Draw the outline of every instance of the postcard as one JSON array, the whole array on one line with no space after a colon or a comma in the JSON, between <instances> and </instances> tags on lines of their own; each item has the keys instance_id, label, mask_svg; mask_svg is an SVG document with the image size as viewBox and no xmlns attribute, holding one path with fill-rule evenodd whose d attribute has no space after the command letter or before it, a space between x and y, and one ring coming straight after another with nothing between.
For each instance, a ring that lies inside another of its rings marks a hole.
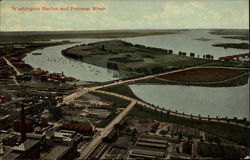
<instances>
[{"instance_id":1,"label":"postcard","mask_svg":"<svg viewBox=\"0 0 250 160\"><path fill-rule=\"evenodd\" d=\"M249 80L249 1L244 0L96 0L0 0L0 11L0 159L6 160L15 159L150 159L250 159Z\"/></svg>"}]
</instances>

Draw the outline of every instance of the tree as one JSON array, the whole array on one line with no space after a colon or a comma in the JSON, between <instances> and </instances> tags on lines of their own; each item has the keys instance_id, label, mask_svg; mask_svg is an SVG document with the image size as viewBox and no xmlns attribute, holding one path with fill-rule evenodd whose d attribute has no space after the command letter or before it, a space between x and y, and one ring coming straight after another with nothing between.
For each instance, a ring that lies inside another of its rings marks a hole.
<instances>
[{"instance_id":1,"label":"tree","mask_svg":"<svg viewBox=\"0 0 250 160\"><path fill-rule=\"evenodd\" d=\"M190 55L190 57L195 57L195 54L191 52Z\"/></svg>"},{"instance_id":2,"label":"tree","mask_svg":"<svg viewBox=\"0 0 250 160\"><path fill-rule=\"evenodd\" d=\"M222 143L221 142L219 137L215 136L213 140L215 142L218 144Z\"/></svg>"},{"instance_id":3,"label":"tree","mask_svg":"<svg viewBox=\"0 0 250 160\"><path fill-rule=\"evenodd\" d=\"M131 130L132 129L128 128L124 131L128 134L132 133L131 132Z\"/></svg>"},{"instance_id":4,"label":"tree","mask_svg":"<svg viewBox=\"0 0 250 160\"><path fill-rule=\"evenodd\" d=\"M216 116L217 121L219 122L220 118L219 120L218 116Z\"/></svg>"},{"instance_id":5,"label":"tree","mask_svg":"<svg viewBox=\"0 0 250 160\"><path fill-rule=\"evenodd\" d=\"M105 50L105 48L103 44L101 47L102 50Z\"/></svg>"},{"instance_id":6,"label":"tree","mask_svg":"<svg viewBox=\"0 0 250 160\"><path fill-rule=\"evenodd\" d=\"M49 111L51 115L51 118L56 121L60 120L63 116L63 112L62 112L61 108L50 108Z\"/></svg>"},{"instance_id":7,"label":"tree","mask_svg":"<svg viewBox=\"0 0 250 160\"><path fill-rule=\"evenodd\" d=\"M138 133L137 129L135 128L133 129L131 134L133 135L131 136L136 136Z\"/></svg>"},{"instance_id":8,"label":"tree","mask_svg":"<svg viewBox=\"0 0 250 160\"><path fill-rule=\"evenodd\" d=\"M173 54L173 50L169 50L168 54Z\"/></svg>"},{"instance_id":9,"label":"tree","mask_svg":"<svg viewBox=\"0 0 250 160\"><path fill-rule=\"evenodd\" d=\"M167 131L163 129L161 130L160 130L159 134L164 135L168 134L167 133Z\"/></svg>"}]
</instances>

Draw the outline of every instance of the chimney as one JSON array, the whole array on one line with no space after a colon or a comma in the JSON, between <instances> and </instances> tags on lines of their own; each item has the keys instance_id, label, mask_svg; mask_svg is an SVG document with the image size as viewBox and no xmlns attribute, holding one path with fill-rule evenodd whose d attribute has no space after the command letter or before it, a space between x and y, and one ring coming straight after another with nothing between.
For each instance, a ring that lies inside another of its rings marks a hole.
<instances>
[{"instance_id":1,"label":"chimney","mask_svg":"<svg viewBox=\"0 0 250 160\"><path fill-rule=\"evenodd\" d=\"M25 117L24 106L25 105L21 104L21 122L22 126L21 137L21 143L25 142L26 140L26 132Z\"/></svg>"}]
</instances>

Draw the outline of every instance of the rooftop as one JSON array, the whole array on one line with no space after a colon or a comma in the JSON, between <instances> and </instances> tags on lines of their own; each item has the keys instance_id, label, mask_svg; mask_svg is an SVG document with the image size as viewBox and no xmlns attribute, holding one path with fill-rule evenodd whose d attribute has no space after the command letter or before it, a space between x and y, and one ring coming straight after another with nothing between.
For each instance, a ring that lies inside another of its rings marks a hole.
<instances>
[{"instance_id":1,"label":"rooftop","mask_svg":"<svg viewBox=\"0 0 250 160\"><path fill-rule=\"evenodd\" d=\"M9 153L2 157L2 160L14 160L20 156L20 154L16 153L9 152Z\"/></svg>"},{"instance_id":2,"label":"rooftop","mask_svg":"<svg viewBox=\"0 0 250 160\"><path fill-rule=\"evenodd\" d=\"M57 145L55 146L46 154L40 159L45 160L50 160L54 159L55 160L60 158L64 153L68 151L69 147L67 146Z\"/></svg>"},{"instance_id":3,"label":"rooftop","mask_svg":"<svg viewBox=\"0 0 250 160\"><path fill-rule=\"evenodd\" d=\"M165 156L164 152L158 151L154 151L143 149L138 149L136 148L132 150L132 155L136 155L147 156L145 157L150 156L155 157L159 157L163 158Z\"/></svg>"},{"instance_id":4,"label":"rooftop","mask_svg":"<svg viewBox=\"0 0 250 160\"><path fill-rule=\"evenodd\" d=\"M18 146L13 147L13 150L22 151L27 151L28 150L40 142L39 140L32 139L28 139L23 143L22 143Z\"/></svg>"}]
</instances>

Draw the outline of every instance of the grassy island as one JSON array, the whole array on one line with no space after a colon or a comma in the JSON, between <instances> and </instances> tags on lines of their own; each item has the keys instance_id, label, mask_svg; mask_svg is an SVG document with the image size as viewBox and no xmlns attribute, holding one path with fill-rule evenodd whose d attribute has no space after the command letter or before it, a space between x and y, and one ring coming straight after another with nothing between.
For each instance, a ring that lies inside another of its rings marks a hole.
<instances>
[{"instance_id":1,"label":"grassy island","mask_svg":"<svg viewBox=\"0 0 250 160\"><path fill-rule=\"evenodd\" d=\"M249 44L247 43L223 43L221 44L215 44L212 46L219 47L224 47L224 49L230 48L243 49L249 49Z\"/></svg>"},{"instance_id":2,"label":"grassy island","mask_svg":"<svg viewBox=\"0 0 250 160\"><path fill-rule=\"evenodd\" d=\"M200 65L211 63L213 60L194 58L195 57L182 56L173 54L173 50L169 49L163 49L151 47L143 46L145 45L134 44L119 40L113 40L109 41L105 41L87 44L82 45L69 48L61 52L63 55L69 57L76 59L82 60L83 62L88 63L102 67L112 69L118 70L120 72L126 72L134 75L147 75L160 73L175 69L185 68Z\"/></svg>"},{"instance_id":3,"label":"grassy island","mask_svg":"<svg viewBox=\"0 0 250 160\"><path fill-rule=\"evenodd\" d=\"M164 49L149 47L142 45L134 44L120 40L111 40L107 41L104 41L80 45L72 47L62 51L62 54L67 57L80 60L84 62L105 68L114 69L130 77L135 76L141 76L157 74L171 71L179 69L183 69L191 67L203 65L208 67L199 68L187 70L170 74L162 75L157 78L157 83L164 84L174 84L189 85L208 86L217 87L236 86L246 84L248 80L247 72L243 70L225 68L230 66L235 67L231 65L224 67L214 67L209 65L219 61L209 59L205 59L190 57L183 55L175 55L171 49ZM148 81L144 82L148 84Z\"/></svg>"}]
</instances>

